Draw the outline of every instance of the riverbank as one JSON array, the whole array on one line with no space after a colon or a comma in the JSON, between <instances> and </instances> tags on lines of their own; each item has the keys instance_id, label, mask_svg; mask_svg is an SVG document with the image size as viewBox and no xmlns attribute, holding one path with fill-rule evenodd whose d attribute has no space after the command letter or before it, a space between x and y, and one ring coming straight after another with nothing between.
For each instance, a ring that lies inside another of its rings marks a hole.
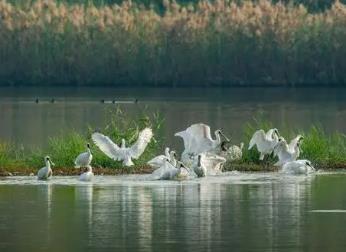
<instances>
[{"instance_id":1,"label":"riverbank","mask_svg":"<svg viewBox=\"0 0 346 252\"><path fill-rule=\"evenodd\" d=\"M18 5L5 1L0 2L0 15L3 19L0 25L0 81L1 85L20 85L115 86L245 86L308 86L312 85L329 86L338 86L346 84L346 75L344 60L346 52L344 25L346 21L346 6L337 1L330 8L317 13L309 12L303 5L297 6L264 0L254 3L248 1L236 4L232 1L201 1L193 5L180 5L175 2L164 1L162 14L154 9L126 1L119 5L67 4L62 2L37 0Z\"/></svg>"},{"instance_id":2,"label":"riverbank","mask_svg":"<svg viewBox=\"0 0 346 252\"><path fill-rule=\"evenodd\" d=\"M136 165L132 167L121 167L116 169L112 168L104 168L94 167L92 172L96 175L115 175L138 174L148 174L153 173L154 169L148 165ZM248 172L276 172L280 169L272 165L263 166L258 164L238 163L227 163L224 167L223 172L231 171ZM38 169L36 168L8 168L0 167L0 177L13 176L36 176ZM80 169L76 169L73 167L53 167L53 175L64 176L76 176L81 174L82 170ZM346 170L346 163L337 164L328 166L321 166L314 167L318 170L320 169L327 170Z\"/></svg>"}]
</instances>

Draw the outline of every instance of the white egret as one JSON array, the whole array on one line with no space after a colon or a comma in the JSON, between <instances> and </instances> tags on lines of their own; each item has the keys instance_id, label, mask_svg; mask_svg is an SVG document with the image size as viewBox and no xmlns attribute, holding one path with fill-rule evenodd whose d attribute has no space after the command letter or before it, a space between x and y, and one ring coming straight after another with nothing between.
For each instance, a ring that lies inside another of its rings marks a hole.
<instances>
[{"instance_id":1,"label":"white egret","mask_svg":"<svg viewBox=\"0 0 346 252\"><path fill-rule=\"evenodd\" d=\"M274 156L277 156L279 160L273 165L278 166L282 166L286 163L289 162L294 161L298 158L300 154L300 150L299 147L300 141L297 141L294 146L293 144L291 147L289 146L284 138L280 137L278 142L274 149Z\"/></svg>"},{"instance_id":2,"label":"white egret","mask_svg":"<svg viewBox=\"0 0 346 252\"><path fill-rule=\"evenodd\" d=\"M297 144L299 148L301 144L301 143L304 138L302 135L297 135L296 137L292 139L290 143L288 145L290 150L294 150L294 149ZM300 148L299 149L300 151Z\"/></svg>"},{"instance_id":3,"label":"white egret","mask_svg":"<svg viewBox=\"0 0 346 252\"><path fill-rule=\"evenodd\" d=\"M182 162L178 161L176 166L174 166L166 159L163 165L159 168L155 170L152 174L153 179L160 180L168 180L175 179L183 177L186 177L186 173L182 173L182 169L186 169L186 168Z\"/></svg>"},{"instance_id":4,"label":"white egret","mask_svg":"<svg viewBox=\"0 0 346 252\"><path fill-rule=\"evenodd\" d=\"M54 164L51 160L49 156L47 156L44 158L46 166L40 169L37 174L37 178L40 180L48 180L52 178L53 173L51 167L51 165L55 165Z\"/></svg>"},{"instance_id":5,"label":"white egret","mask_svg":"<svg viewBox=\"0 0 346 252\"><path fill-rule=\"evenodd\" d=\"M192 157L189 156L197 155L201 153L206 152L213 151L221 145L221 136L223 136L228 142L229 140L223 133L220 129L215 131L215 135L216 139L212 139L211 134L210 127L205 124L200 123L198 124L194 124L189 127L184 131L179 132L174 135L183 138L184 144L184 150L182 154L182 161L185 162Z\"/></svg>"},{"instance_id":6,"label":"white egret","mask_svg":"<svg viewBox=\"0 0 346 252\"><path fill-rule=\"evenodd\" d=\"M165 149L165 153L164 155L160 155L155 157L146 163L148 164L152 167L154 168L158 168L162 166L167 159L173 166L176 166L176 155L175 151L168 151L170 150L167 146Z\"/></svg>"},{"instance_id":7,"label":"white egret","mask_svg":"<svg viewBox=\"0 0 346 252\"><path fill-rule=\"evenodd\" d=\"M116 144L108 137L100 133L96 132L92 134L92 139L97 146L109 157L115 160L123 161L123 165L127 166L131 166L134 164L131 159L138 159L143 153L151 139L153 135L151 128L146 128L140 132L137 141L130 147L126 147L125 143L125 139L122 139L121 148Z\"/></svg>"},{"instance_id":8,"label":"white egret","mask_svg":"<svg viewBox=\"0 0 346 252\"><path fill-rule=\"evenodd\" d=\"M93 179L94 175L92 171L92 167L90 165L87 167L87 171L81 174L79 178L80 181L91 181Z\"/></svg>"},{"instance_id":9,"label":"white egret","mask_svg":"<svg viewBox=\"0 0 346 252\"><path fill-rule=\"evenodd\" d=\"M296 161L291 161L284 164L281 170L282 173L291 174L309 174L315 172L315 168L314 168L309 160L294 160Z\"/></svg>"},{"instance_id":10,"label":"white egret","mask_svg":"<svg viewBox=\"0 0 346 252\"><path fill-rule=\"evenodd\" d=\"M208 175L215 175L221 172L221 168L224 163L226 162L226 158L217 155L206 153L202 153L197 156L197 164L193 168L194 171L198 177L204 177Z\"/></svg>"},{"instance_id":11,"label":"white egret","mask_svg":"<svg viewBox=\"0 0 346 252\"><path fill-rule=\"evenodd\" d=\"M80 154L79 154L75 160L75 168L87 167L87 168L91 167L90 165L93 157L90 149L90 145L91 144L87 143L87 151Z\"/></svg>"},{"instance_id":12,"label":"white egret","mask_svg":"<svg viewBox=\"0 0 346 252\"><path fill-rule=\"evenodd\" d=\"M276 128L268 130L266 134L265 131L261 129L256 131L253 135L250 141L249 146L249 150L255 146L256 144L257 149L260 153L260 158L258 159L263 160L265 156L265 155L269 155L273 152L274 148L278 142L279 137L279 133L277 129L274 129Z\"/></svg>"}]
</instances>

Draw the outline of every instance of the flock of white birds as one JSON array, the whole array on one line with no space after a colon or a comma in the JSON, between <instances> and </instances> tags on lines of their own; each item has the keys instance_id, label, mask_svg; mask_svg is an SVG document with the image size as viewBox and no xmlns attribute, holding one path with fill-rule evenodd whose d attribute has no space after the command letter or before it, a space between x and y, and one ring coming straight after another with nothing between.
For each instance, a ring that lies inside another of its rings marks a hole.
<instances>
[{"instance_id":1,"label":"flock of white birds","mask_svg":"<svg viewBox=\"0 0 346 252\"><path fill-rule=\"evenodd\" d=\"M181 178L185 178L204 177L210 175L215 175L221 173L224 164L228 161L240 160L242 157L243 142L239 146L235 145L229 146L230 141L220 129L214 131L215 139L212 138L210 127L205 124L200 123L192 125L185 130L177 133L174 135L182 138L184 143L184 149L179 160L175 151L166 146L164 154L155 157L147 163L155 170L152 174L152 178L158 180L167 180ZM315 171L309 160L298 159L301 152L300 146L304 136L299 135L291 140L289 144L279 133L278 129L271 129L266 132L262 129L255 132L252 137L249 144L249 150L256 146L257 149L260 154L259 158L264 164L269 156L273 154L279 159L274 165L280 167L280 171L284 173L295 174L307 174ZM131 166L134 164L132 160L137 159L142 155L153 136L153 132L150 128L146 128L139 133L137 141L131 147L126 147L126 143L123 138L120 146L114 143L109 137L98 132L92 133L92 139L96 146L106 155L110 158L116 161L122 161L124 166ZM89 143L88 142L86 152L79 154L75 160L75 168L87 168L79 177L80 181L91 181L94 175L92 169L91 163L93 158ZM45 156L45 163L47 165L39 170L37 176L41 180L46 180L51 178L53 174L51 166L54 165L49 156Z\"/></svg>"}]
</instances>

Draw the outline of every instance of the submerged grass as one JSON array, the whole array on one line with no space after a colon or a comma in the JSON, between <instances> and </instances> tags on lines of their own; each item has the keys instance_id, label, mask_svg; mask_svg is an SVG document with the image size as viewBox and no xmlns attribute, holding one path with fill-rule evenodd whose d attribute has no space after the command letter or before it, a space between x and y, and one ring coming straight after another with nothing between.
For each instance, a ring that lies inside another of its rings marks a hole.
<instances>
[{"instance_id":1,"label":"submerged grass","mask_svg":"<svg viewBox=\"0 0 346 252\"><path fill-rule=\"evenodd\" d=\"M202 0L192 4L179 4L174 1L162 1L163 11L159 12L152 8L128 1L112 5L94 5L91 1L85 4L73 4L62 1L46 0L28 1L22 5L0 0L0 84L5 85L13 84L30 85L38 84L53 85L111 85L116 86L131 85L182 85L210 86L217 85L306 85L310 84L331 85L343 85L346 81L345 69L346 41L345 25L346 21L346 7L339 0L332 4L331 8L317 13L311 13L302 5L294 5L261 0L255 2L218 0L210 2Z\"/></svg>"}]
</instances>

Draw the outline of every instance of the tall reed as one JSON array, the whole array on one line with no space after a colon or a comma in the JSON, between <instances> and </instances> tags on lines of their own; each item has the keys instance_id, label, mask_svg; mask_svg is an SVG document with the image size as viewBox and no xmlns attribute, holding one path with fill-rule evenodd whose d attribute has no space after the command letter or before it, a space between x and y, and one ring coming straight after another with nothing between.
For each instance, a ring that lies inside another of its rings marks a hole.
<instances>
[{"instance_id":1,"label":"tall reed","mask_svg":"<svg viewBox=\"0 0 346 252\"><path fill-rule=\"evenodd\" d=\"M130 85L169 85L182 86L191 85L202 86L225 85L316 85L344 85L346 78L346 68L344 59L346 55L346 6L336 1L331 8L319 13L310 13L303 5L295 6L278 3L274 4L267 0L261 0L255 3L247 1L238 4L224 0L217 0L213 2L201 1L193 5L181 5L167 0L163 1L164 13L159 13L152 8L126 1L119 5L68 4L51 0L39 0L18 5L2 0L0 4L0 84L5 85L13 84L32 85L111 85L115 86Z\"/></svg>"}]
</instances>

